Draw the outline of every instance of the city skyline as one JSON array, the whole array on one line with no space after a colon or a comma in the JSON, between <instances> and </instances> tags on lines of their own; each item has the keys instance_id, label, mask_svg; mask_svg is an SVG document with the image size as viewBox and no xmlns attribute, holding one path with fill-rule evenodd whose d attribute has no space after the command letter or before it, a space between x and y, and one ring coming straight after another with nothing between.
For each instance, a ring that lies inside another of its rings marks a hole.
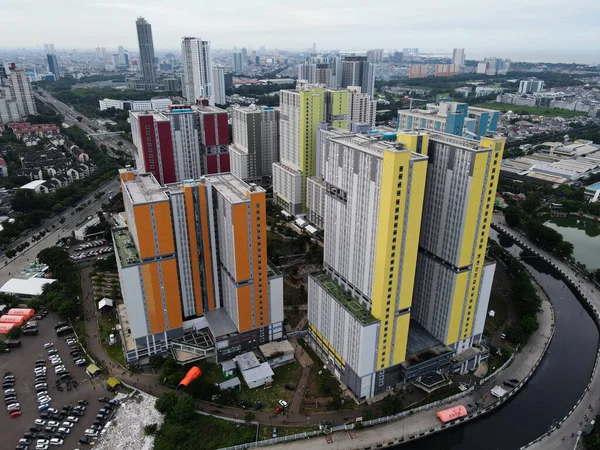
<instances>
[{"instance_id":1,"label":"city skyline","mask_svg":"<svg viewBox=\"0 0 600 450\"><path fill-rule=\"evenodd\" d=\"M6 36L19 36L18 40L3 42L4 48L41 48L50 33L55 46L60 49L92 49L100 45L106 47L124 45L129 48L136 48L136 36L130 25L140 15L153 24L154 42L156 49L177 49L182 36L200 34L212 42L215 49L238 47L266 47L305 51L315 42L317 49L364 50L375 47L394 48L417 46L423 51L451 53L453 47L466 48L467 59L478 58L484 54L521 60L539 60L571 62L592 62L600 60L600 54L592 46L600 36L592 17L597 17L598 7L590 1L582 2L581 8L565 10L558 2L544 5L544 9L535 8L535 1L529 1L531 9L519 2L519 14L505 4L491 6L486 15L494 18L494 28L477 17L477 8L463 8L460 13L436 1L423 2L413 8L401 28L396 26L394 14L380 14L393 4L368 7L356 4L333 5L326 8L312 0L290 8L276 8L271 0L263 0L260 6L241 4L235 6L236 16L226 16L232 5L215 5L209 10L190 4L164 7L156 1L142 2L135 0L120 3L106 2L82 5L75 10L35 1L26 8L9 1L0 22ZM547 30L567 23L577 24L577 33L547 35ZM179 18L193 16L196 12L204 18L202 29L195 25L181 26ZM17 27L25 21L31 24L30 32L23 36ZM105 34L107 22L111 23L111 34ZM494 42L502 42L505 49L499 50ZM434 18L428 13L434 8L437 12ZM532 58L538 50L544 57ZM531 50L523 50L524 41ZM427 26L428 32L422 33L423 26ZM89 23L89 16L97 20ZM39 13L32 16L31 9ZM483 32L487 39L480 39Z\"/></svg>"}]
</instances>

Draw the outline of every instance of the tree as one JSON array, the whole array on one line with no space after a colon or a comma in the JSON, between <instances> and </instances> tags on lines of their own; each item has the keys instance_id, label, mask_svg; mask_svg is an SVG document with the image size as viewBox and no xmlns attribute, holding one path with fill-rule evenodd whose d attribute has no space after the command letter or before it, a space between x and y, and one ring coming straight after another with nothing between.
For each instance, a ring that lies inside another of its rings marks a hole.
<instances>
[{"instance_id":1,"label":"tree","mask_svg":"<svg viewBox=\"0 0 600 450\"><path fill-rule=\"evenodd\" d=\"M78 122L82 122L83 118L82 116L77 116L76 119Z\"/></svg>"},{"instance_id":2,"label":"tree","mask_svg":"<svg viewBox=\"0 0 600 450\"><path fill-rule=\"evenodd\" d=\"M250 422L254 421L256 417L255 413L251 411L247 411L245 414L244 419L248 425Z\"/></svg>"},{"instance_id":3,"label":"tree","mask_svg":"<svg viewBox=\"0 0 600 450\"><path fill-rule=\"evenodd\" d=\"M154 423L153 424L149 424L144 426L144 434L147 435L155 435L158 429L158 424Z\"/></svg>"},{"instance_id":4,"label":"tree","mask_svg":"<svg viewBox=\"0 0 600 450\"><path fill-rule=\"evenodd\" d=\"M169 419L177 423L184 424L190 422L194 418L195 412L195 408L194 401L193 397L186 393L182 393L178 398L176 403L169 414L170 418Z\"/></svg>"},{"instance_id":5,"label":"tree","mask_svg":"<svg viewBox=\"0 0 600 450\"><path fill-rule=\"evenodd\" d=\"M573 254L574 247L572 243L563 240L563 241L559 242L556 246L553 253L558 257L563 259L567 259L569 257Z\"/></svg>"},{"instance_id":6,"label":"tree","mask_svg":"<svg viewBox=\"0 0 600 450\"><path fill-rule=\"evenodd\" d=\"M394 395L387 395L381 402L381 412L383 416L388 416L396 414L402 411L403 406L400 398Z\"/></svg>"},{"instance_id":7,"label":"tree","mask_svg":"<svg viewBox=\"0 0 600 450\"><path fill-rule=\"evenodd\" d=\"M20 337L21 335L21 327L15 326L8 331L7 336L8 338L12 339L16 339Z\"/></svg>"},{"instance_id":8,"label":"tree","mask_svg":"<svg viewBox=\"0 0 600 450\"><path fill-rule=\"evenodd\" d=\"M508 206L503 210L505 220L508 226L512 228L518 228L524 218L523 211L519 208L515 206Z\"/></svg>"},{"instance_id":9,"label":"tree","mask_svg":"<svg viewBox=\"0 0 600 450\"><path fill-rule=\"evenodd\" d=\"M160 398L156 400L155 404L155 408L161 413L166 415L170 413L174 408L178 401L176 392L169 392Z\"/></svg>"},{"instance_id":10,"label":"tree","mask_svg":"<svg viewBox=\"0 0 600 450\"><path fill-rule=\"evenodd\" d=\"M163 365L165 361L165 359L160 355L152 355L149 360L151 367L155 370L160 369Z\"/></svg>"}]
</instances>

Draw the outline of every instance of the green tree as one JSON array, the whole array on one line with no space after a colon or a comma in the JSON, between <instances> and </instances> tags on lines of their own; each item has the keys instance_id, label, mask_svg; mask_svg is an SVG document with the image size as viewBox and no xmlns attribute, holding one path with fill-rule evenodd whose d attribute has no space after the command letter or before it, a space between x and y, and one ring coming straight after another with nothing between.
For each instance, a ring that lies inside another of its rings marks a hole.
<instances>
[{"instance_id":1,"label":"green tree","mask_svg":"<svg viewBox=\"0 0 600 450\"><path fill-rule=\"evenodd\" d=\"M256 417L255 413L251 411L247 411L245 414L244 419L246 422L248 424L253 421L254 421Z\"/></svg>"},{"instance_id":2,"label":"green tree","mask_svg":"<svg viewBox=\"0 0 600 450\"><path fill-rule=\"evenodd\" d=\"M176 392L169 392L160 398L156 400L155 404L155 408L161 413L166 415L170 413L174 408L178 400Z\"/></svg>"},{"instance_id":3,"label":"green tree","mask_svg":"<svg viewBox=\"0 0 600 450\"><path fill-rule=\"evenodd\" d=\"M176 403L169 414L170 415L170 419L177 423L184 424L190 422L194 418L195 414L195 408L194 401L193 397L186 393L182 393L178 398Z\"/></svg>"},{"instance_id":4,"label":"green tree","mask_svg":"<svg viewBox=\"0 0 600 450\"><path fill-rule=\"evenodd\" d=\"M519 227L524 216L523 211L519 207L513 206L508 206L503 210L505 220L508 226L515 228Z\"/></svg>"},{"instance_id":5,"label":"green tree","mask_svg":"<svg viewBox=\"0 0 600 450\"><path fill-rule=\"evenodd\" d=\"M20 337L22 332L21 327L17 326L15 326L8 331L7 336L8 338L12 339L16 339Z\"/></svg>"}]
</instances>

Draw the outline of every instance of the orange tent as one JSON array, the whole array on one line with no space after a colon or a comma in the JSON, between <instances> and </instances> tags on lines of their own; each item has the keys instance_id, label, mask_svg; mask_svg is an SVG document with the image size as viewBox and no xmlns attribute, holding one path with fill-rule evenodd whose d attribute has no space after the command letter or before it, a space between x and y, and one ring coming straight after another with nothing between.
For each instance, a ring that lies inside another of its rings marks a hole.
<instances>
[{"instance_id":1,"label":"orange tent","mask_svg":"<svg viewBox=\"0 0 600 450\"><path fill-rule=\"evenodd\" d=\"M3 323L11 323L17 325L15 326L19 326L24 323L25 319L23 316L11 315L2 315L4 316L0 317L0 322Z\"/></svg>"},{"instance_id":2,"label":"orange tent","mask_svg":"<svg viewBox=\"0 0 600 450\"><path fill-rule=\"evenodd\" d=\"M0 334L4 334L8 333L8 331L14 327L15 327L15 324L9 323L0 323Z\"/></svg>"},{"instance_id":3,"label":"orange tent","mask_svg":"<svg viewBox=\"0 0 600 450\"><path fill-rule=\"evenodd\" d=\"M12 308L5 314L11 315L24 316L26 320L27 320L34 316L35 314L35 310L30 308Z\"/></svg>"},{"instance_id":4,"label":"orange tent","mask_svg":"<svg viewBox=\"0 0 600 450\"><path fill-rule=\"evenodd\" d=\"M201 369L195 366L188 371L186 375L180 382L178 386L178 388L183 385L183 386L187 387L191 381L192 382L195 379L202 374L202 373Z\"/></svg>"},{"instance_id":5,"label":"orange tent","mask_svg":"<svg viewBox=\"0 0 600 450\"><path fill-rule=\"evenodd\" d=\"M466 408L462 405L457 405L457 406L444 410L437 412L438 418L444 423L466 416L468 414Z\"/></svg>"}]
</instances>

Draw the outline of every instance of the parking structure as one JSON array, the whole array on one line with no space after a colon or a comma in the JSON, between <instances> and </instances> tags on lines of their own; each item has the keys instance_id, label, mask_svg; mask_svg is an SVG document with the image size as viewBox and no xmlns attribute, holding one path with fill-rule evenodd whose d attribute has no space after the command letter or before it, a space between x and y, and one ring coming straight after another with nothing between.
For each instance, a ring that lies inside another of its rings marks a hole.
<instances>
[{"instance_id":1,"label":"parking structure","mask_svg":"<svg viewBox=\"0 0 600 450\"><path fill-rule=\"evenodd\" d=\"M96 419L99 410L107 405L98 399L103 396L112 397L98 380L90 379L86 373L87 358L72 333L58 337L54 326L59 325L58 329L64 328L54 313L49 313L47 320L39 312L32 320L37 321L38 334L21 336L21 347L11 349L10 353L0 355L0 374L6 374L7 389L14 389L18 397L20 415L11 418L10 414L0 414L0 428L2 432L2 449L7 448L25 449L34 448L44 450L46 445L50 448L81 448L86 444L78 441L85 436L87 430L97 431L97 435L90 436L90 444L105 432L103 422ZM112 417L113 409L118 405L112 404L102 418L105 424ZM43 440L60 439L62 444L57 441L37 445L40 432ZM48 425L49 420L58 424ZM79 361L79 367L74 361Z\"/></svg>"}]
</instances>

